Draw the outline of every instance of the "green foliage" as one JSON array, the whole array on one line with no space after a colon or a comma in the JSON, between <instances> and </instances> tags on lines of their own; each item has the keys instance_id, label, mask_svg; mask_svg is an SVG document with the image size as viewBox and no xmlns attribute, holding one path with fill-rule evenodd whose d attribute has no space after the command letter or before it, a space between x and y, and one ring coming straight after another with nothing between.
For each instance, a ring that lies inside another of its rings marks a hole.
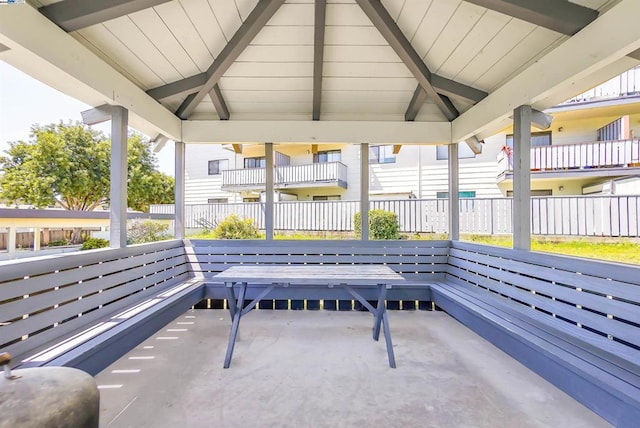
<instances>
[{"instance_id":1,"label":"green foliage","mask_svg":"<svg viewBox=\"0 0 640 428\"><path fill-rule=\"evenodd\" d=\"M134 220L129 222L127 230L127 244L140 244L142 243L159 241L169 239L168 231L169 225L158 221L150 220Z\"/></svg>"},{"instance_id":2,"label":"green foliage","mask_svg":"<svg viewBox=\"0 0 640 428\"><path fill-rule=\"evenodd\" d=\"M252 219L242 219L236 215L232 214L219 223L213 232L214 239L256 239L260 237L258 230L254 224Z\"/></svg>"},{"instance_id":3,"label":"green foliage","mask_svg":"<svg viewBox=\"0 0 640 428\"><path fill-rule=\"evenodd\" d=\"M66 209L90 211L108 202L110 174L110 143L103 135L82 124L61 123L44 126L34 125L31 130L32 141L28 142L11 142L5 156L0 157L0 198L10 203L26 203L41 208L57 204ZM174 179L157 171L156 160L149 143L137 134L132 134L128 141L128 204L132 209L145 210L151 203L173 203Z\"/></svg>"},{"instance_id":4,"label":"green foliage","mask_svg":"<svg viewBox=\"0 0 640 428\"><path fill-rule=\"evenodd\" d=\"M89 238L84 241L82 245L81 250L88 250L108 247L109 245L109 241L105 239L99 238Z\"/></svg>"},{"instance_id":5,"label":"green foliage","mask_svg":"<svg viewBox=\"0 0 640 428\"><path fill-rule=\"evenodd\" d=\"M380 210L371 210L369 213L369 235L370 239L379 240L395 240L400 239L398 219L396 214L388 211ZM355 233L357 238L361 238L361 216L359 211L354 216L354 223Z\"/></svg>"},{"instance_id":6,"label":"green foliage","mask_svg":"<svg viewBox=\"0 0 640 428\"><path fill-rule=\"evenodd\" d=\"M64 246L69 244L69 241L68 241L64 239L62 239L58 240L51 241L46 245L49 247L55 247Z\"/></svg>"}]
</instances>

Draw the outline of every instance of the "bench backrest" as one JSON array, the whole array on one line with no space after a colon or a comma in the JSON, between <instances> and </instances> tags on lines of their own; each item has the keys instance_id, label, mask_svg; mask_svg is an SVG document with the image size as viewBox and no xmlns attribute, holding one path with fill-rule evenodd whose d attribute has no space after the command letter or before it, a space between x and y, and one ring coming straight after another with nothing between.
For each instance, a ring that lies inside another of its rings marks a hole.
<instances>
[{"instance_id":1,"label":"bench backrest","mask_svg":"<svg viewBox=\"0 0 640 428\"><path fill-rule=\"evenodd\" d=\"M532 309L564 321L577 329L574 334L587 331L636 350L640 350L640 267L533 252L528 252L453 241L451 245L447 278L453 281L481 287Z\"/></svg>"},{"instance_id":2,"label":"bench backrest","mask_svg":"<svg viewBox=\"0 0 640 428\"><path fill-rule=\"evenodd\" d=\"M102 249L68 254L1 262L0 267L0 331L0 350L11 352L16 361L49 343L68 336L98 320L141 301L151 295L187 279L190 275L182 241L175 240L132 246L120 249Z\"/></svg>"},{"instance_id":3,"label":"bench backrest","mask_svg":"<svg viewBox=\"0 0 640 428\"><path fill-rule=\"evenodd\" d=\"M191 240L190 245L197 263L192 268L208 278L236 264L312 264L334 265L385 264L408 280L419 281L426 281L443 278L447 261L449 241L378 241L336 240L300 241L230 240Z\"/></svg>"}]
</instances>

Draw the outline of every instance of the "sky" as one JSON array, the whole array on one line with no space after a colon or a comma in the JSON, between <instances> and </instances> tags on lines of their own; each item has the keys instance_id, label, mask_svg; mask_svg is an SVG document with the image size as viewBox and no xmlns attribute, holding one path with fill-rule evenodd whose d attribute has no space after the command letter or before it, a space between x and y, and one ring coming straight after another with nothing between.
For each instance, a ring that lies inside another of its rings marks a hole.
<instances>
[{"instance_id":1,"label":"sky","mask_svg":"<svg viewBox=\"0 0 640 428\"><path fill-rule=\"evenodd\" d=\"M8 142L21 140L28 141L31 127L35 124L45 125L53 123L81 121L81 112L92 107L66 95L34 79L17 69L0 60L0 154L9 148ZM157 155L159 168L162 172L174 176L174 154L173 143L169 142ZM109 136L110 132L110 121L92 127Z\"/></svg>"}]
</instances>

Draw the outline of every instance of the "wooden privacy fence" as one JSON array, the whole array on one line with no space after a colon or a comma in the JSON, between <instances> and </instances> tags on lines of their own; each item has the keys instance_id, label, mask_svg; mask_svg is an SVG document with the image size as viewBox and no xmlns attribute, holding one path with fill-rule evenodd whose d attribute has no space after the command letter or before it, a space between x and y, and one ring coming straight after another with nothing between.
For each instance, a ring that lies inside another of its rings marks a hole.
<instances>
[{"instance_id":1,"label":"wooden privacy fence","mask_svg":"<svg viewBox=\"0 0 640 428\"><path fill-rule=\"evenodd\" d=\"M640 196L568 196L564 197L533 197L531 203L531 232L535 235L605 236L618 237L640 237ZM359 209L359 201L294 201L290 202L276 202L274 210L274 229L288 231L318 231L341 232L353 231L353 216ZM447 199L405 199L401 200L375 200L370 202L370 208L387 210L397 214L401 233L447 233L449 213ZM460 232L471 234L512 234L512 198L487 198L483 199L460 199ZM186 205L185 210L187 228L211 228L231 214L253 219L258 228L264 229L264 203L234 203L221 204ZM172 214L174 210L173 205L152 205L151 213Z\"/></svg>"}]
</instances>

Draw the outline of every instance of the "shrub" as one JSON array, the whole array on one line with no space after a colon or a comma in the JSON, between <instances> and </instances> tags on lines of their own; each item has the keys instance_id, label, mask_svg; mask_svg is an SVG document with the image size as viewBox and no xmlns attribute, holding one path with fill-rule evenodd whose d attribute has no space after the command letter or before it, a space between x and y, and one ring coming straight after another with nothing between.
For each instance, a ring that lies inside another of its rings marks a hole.
<instances>
[{"instance_id":1,"label":"shrub","mask_svg":"<svg viewBox=\"0 0 640 428\"><path fill-rule=\"evenodd\" d=\"M400 239L398 219L396 214L388 211L380 210L371 210L369 213L369 235L370 239L381 240L395 240ZM359 212L354 215L354 220L355 234L359 239L361 236L361 218Z\"/></svg>"},{"instance_id":2,"label":"shrub","mask_svg":"<svg viewBox=\"0 0 640 428\"><path fill-rule=\"evenodd\" d=\"M62 239L58 240L51 241L46 245L49 247L54 247L65 246L69 244L69 242L68 241L64 239Z\"/></svg>"},{"instance_id":3,"label":"shrub","mask_svg":"<svg viewBox=\"0 0 640 428\"><path fill-rule=\"evenodd\" d=\"M128 224L127 235L127 244L137 244L164 240L171 238L167 232L169 227L167 223L151 220L133 220Z\"/></svg>"},{"instance_id":4,"label":"shrub","mask_svg":"<svg viewBox=\"0 0 640 428\"><path fill-rule=\"evenodd\" d=\"M109 241L105 239L99 238L89 238L84 241L82 245L81 250L88 250L108 247L109 245Z\"/></svg>"},{"instance_id":5,"label":"shrub","mask_svg":"<svg viewBox=\"0 0 640 428\"><path fill-rule=\"evenodd\" d=\"M242 219L233 213L220 222L213 232L214 239L255 239L259 237L258 229L255 226L252 219Z\"/></svg>"}]
</instances>

